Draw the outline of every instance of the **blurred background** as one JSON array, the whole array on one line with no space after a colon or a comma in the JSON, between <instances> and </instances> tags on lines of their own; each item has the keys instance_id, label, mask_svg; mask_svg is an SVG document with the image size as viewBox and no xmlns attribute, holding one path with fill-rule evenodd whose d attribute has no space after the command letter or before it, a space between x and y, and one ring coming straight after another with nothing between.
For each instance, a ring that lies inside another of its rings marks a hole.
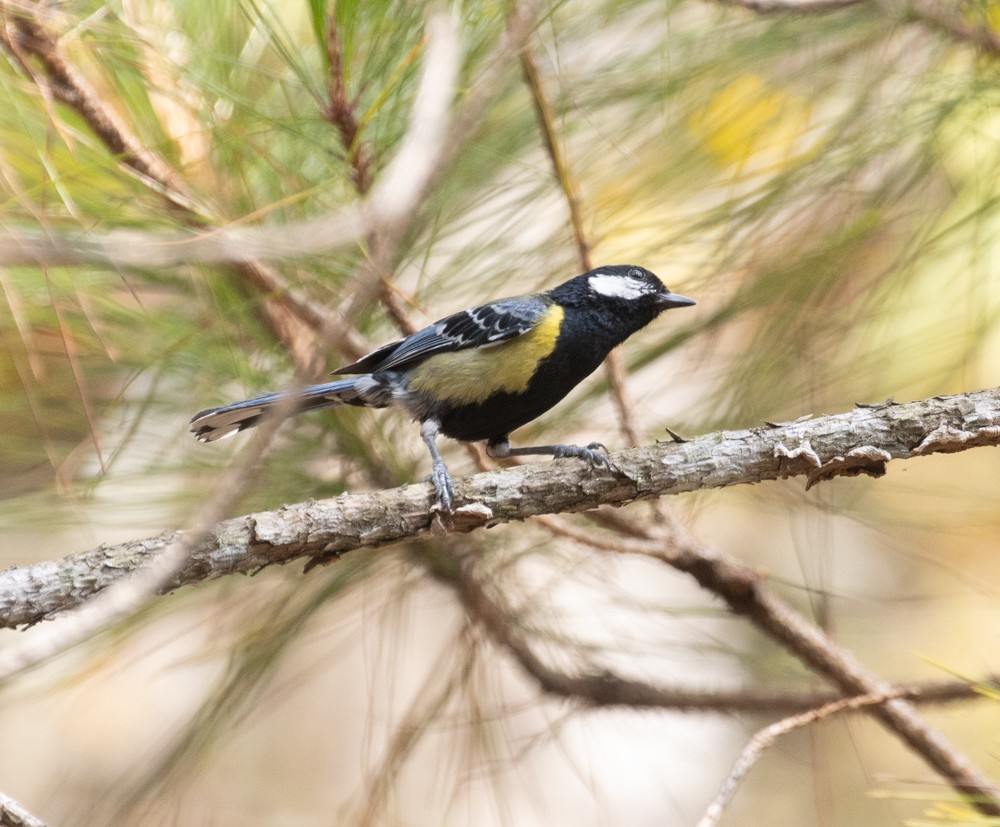
<instances>
[{"instance_id":1,"label":"blurred background","mask_svg":"<svg viewBox=\"0 0 1000 827\"><path fill-rule=\"evenodd\" d=\"M580 240L591 247L594 264L641 263L699 306L663 317L623 346L624 403L599 371L555 410L515 434L520 443L599 440L616 449L629 443L624 417L640 442L847 410L856 402L902 401L993 386L999 369L997 257L1000 223L1000 5L988 0L928 4L852 2L837 10L758 12L737 2L616 0L523 5L473 0L455 4L463 55L455 106L485 89L480 119L455 147L379 276L386 280L328 366L475 302L555 285L582 271ZM304 576L298 564L178 590L125 623L0 688L0 789L53 825L679 825L695 823L750 734L778 716L597 709L546 695L464 610L451 584L428 561L441 551L470 554L520 632L546 660L565 669L614 672L691 690L824 689L820 680L683 576L647 560L596 552L531 523L350 555ZM79 240L120 228L144 231L287 224L331 212L364 196L396 150L410 118L432 2L125 0L52 5L3 3L0 156L3 233L47 233ZM240 439L199 446L186 430L194 411L286 386L318 326L288 295L320 310L344 307L357 275L386 252L370 239L346 249L267 264L267 284L246 265L15 267L0 270L0 566L20 566L184 526L240 450ZM705 543L764 572L773 588L888 680L980 679L999 669L997 454L980 449L892 464L885 479L836 479L805 492L801 479L685 495L663 503ZM940 780L879 725L851 716L783 738L748 777L721 823L847 825L972 822ZM398 413L336 409L288 420L235 514L422 479L430 468L415 426ZM922 711L993 778L1000 777L1000 705L990 698ZM534 12L525 60L497 61L514 16ZM84 82L104 109L105 126L64 92ZM478 469L464 447L448 442L445 455L456 477ZM643 502L623 512L638 522L657 519ZM546 130L565 157L557 176ZM579 197L576 240L566 192ZM75 74L59 76L46 42ZM0 647L32 631L3 630Z\"/></svg>"}]
</instances>

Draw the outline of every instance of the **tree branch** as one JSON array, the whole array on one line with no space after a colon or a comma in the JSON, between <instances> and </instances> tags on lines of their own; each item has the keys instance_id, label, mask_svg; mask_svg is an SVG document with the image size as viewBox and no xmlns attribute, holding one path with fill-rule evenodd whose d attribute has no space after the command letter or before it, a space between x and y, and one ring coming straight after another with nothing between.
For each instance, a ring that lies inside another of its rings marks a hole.
<instances>
[{"instance_id":1,"label":"tree branch","mask_svg":"<svg viewBox=\"0 0 1000 827\"><path fill-rule=\"evenodd\" d=\"M963 14L963 3L946 4L936 0L902 0L891 4L882 4L883 10L893 14L899 14L903 20L920 24L927 28L947 35L956 41L977 47L981 51L994 57L1000 56L1000 37L985 20L979 24L969 20ZM825 14L868 3L871 0L713 0L719 5L741 8L759 14Z\"/></svg>"},{"instance_id":2,"label":"tree branch","mask_svg":"<svg viewBox=\"0 0 1000 827\"><path fill-rule=\"evenodd\" d=\"M532 48L526 45L520 55L523 78L531 94L543 143L551 161L555 177L567 206L571 228L579 262L585 272L593 268L591 252L593 246L585 227L582 199L578 182L570 169L561 145L555 123L556 119L555 111L545 91L539 67Z\"/></svg>"},{"instance_id":3,"label":"tree branch","mask_svg":"<svg viewBox=\"0 0 1000 827\"><path fill-rule=\"evenodd\" d=\"M456 479L458 511L449 530L460 532L543 514L584 511L604 504L623 505L638 499L799 476L806 478L807 487L834 476L883 475L888 461L1000 444L1000 390L990 390L900 404L888 403L804 421L710 434L682 443L663 443L612 453L613 471L594 470L575 460L542 462ZM433 487L421 484L286 506L278 510L247 515L219 523L163 591L235 573L247 573L303 557L322 563L359 548L387 546L442 530L432 511ZM100 548L58 560L0 571L0 628L33 624L74 607L152 559L179 536L177 531Z\"/></svg>"},{"instance_id":4,"label":"tree branch","mask_svg":"<svg viewBox=\"0 0 1000 827\"><path fill-rule=\"evenodd\" d=\"M721 5L740 7L759 14L791 13L798 14L823 14L837 11L868 2L868 0L714 0Z\"/></svg>"},{"instance_id":5,"label":"tree branch","mask_svg":"<svg viewBox=\"0 0 1000 827\"><path fill-rule=\"evenodd\" d=\"M771 592L764 576L747 566L696 542L680 524L663 526L647 537L607 537L579 531L578 541L604 551L650 557L694 578L701 587L726 603L732 614L744 618L816 673L837 687L846 696L878 696L887 702L872 706L870 714L905 743L957 791L970 797L970 804L987 815L1000 815L1000 791L972 762L918 715L912 704L903 701L898 689L861 664L849 650L835 642L821 629ZM547 692L581 698L596 705L619 705L644 708L664 704L687 710L691 693L621 678L613 673L568 674L547 666L518 631L518 623L475 577L469 555L458 555L454 565L441 573L452 585L468 614L482 625ZM693 700L695 704L708 702L708 695Z\"/></svg>"},{"instance_id":6,"label":"tree branch","mask_svg":"<svg viewBox=\"0 0 1000 827\"><path fill-rule=\"evenodd\" d=\"M950 8L942 8L943 4L938 0L933 2L919 1L910 4L905 13L908 18L929 28L947 35L954 40L974 46L984 53L994 57L1000 56L1000 36L984 21L978 24L971 22L964 17L961 5L955 4Z\"/></svg>"},{"instance_id":7,"label":"tree branch","mask_svg":"<svg viewBox=\"0 0 1000 827\"><path fill-rule=\"evenodd\" d=\"M704 588L724 601L733 614L745 617L758 629L779 643L816 673L831 682L847 695L886 696L894 690L890 684L859 662L850 651L833 641L825 632L772 593L759 572L716 553L683 536L673 548L662 544L659 550L642 552L692 576ZM919 716L912 704L896 698L870 708L871 714L904 742L956 790L970 797L970 803L982 813L993 816L1000 815L1000 790L973 763Z\"/></svg>"},{"instance_id":8,"label":"tree branch","mask_svg":"<svg viewBox=\"0 0 1000 827\"><path fill-rule=\"evenodd\" d=\"M15 800L0 792L0 827L46 827L46 823L26 810Z\"/></svg>"},{"instance_id":9,"label":"tree branch","mask_svg":"<svg viewBox=\"0 0 1000 827\"><path fill-rule=\"evenodd\" d=\"M641 555L661 562L692 577L701 587L726 603L731 613L746 618L753 626L779 644L811 670L836 686L846 695L883 695L894 688L859 662L850 651L833 640L823 630L774 594L761 573L698 542L681 525L674 523L639 536L607 538L593 533L577 532L576 540L595 548L616 553ZM919 717L912 705L898 699L873 708L870 713L919 755L958 791L969 796L971 805L986 815L1000 815L1000 790L964 755ZM932 433L917 447L921 453L938 438Z\"/></svg>"},{"instance_id":10,"label":"tree branch","mask_svg":"<svg viewBox=\"0 0 1000 827\"><path fill-rule=\"evenodd\" d=\"M770 725L756 733L744 749L719 792L710 804L697 827L715 827L742 780L764 752L776 742L779 737L800 728L814 724L824 719L844 712L857 710L867 706L882 704L901 695L896 690L883 693L857 696L836 701L782 720Z\"/></svg>"},{"instance_id":11,"label":"tree branch","mask_svg":"<svg viewBox=\"0 0 1000 827\"><path fill-rule=\"evenodd\" d=\"M529 641L521 632L516 616L491 594L470 565L461 563L445 573L437 570L433 573L452 587L472 620L481 625L496 644L506 650L543 691L553 696L574 699L592 707L652 708L686 712L695 712L763 714L769 713L792 714L809 712L820 706L845 700L844 694L837 691L804 691L765 689L747 687L734 690L718 690L701 687L666 686L625 678L609 670L571 673L553 667L537 654ZM893 696L923 704L944 703L982 698L984 688L1000 686L996 678L988 677L980 682L953 681L898 684L892 687Z\"/></svg>"},{"instance_id":12,"label":"tree branch","mask_svg":"<svg viewBox=\"0 0 1000 827\"><path fill-rule=\"evenodd\" d=\"M860 663L849 650L835 642L821 629L771 592L764 576L753 569L695 541L682 526L673 523L646 537L610 538L580 531L576 539L599 550L650 557L693 577L701 587L726 603L731 613L744 618L812 670L840 689L845 696L886 696L899 690ZM552 692L578 692L587 697L595 696L603 703L622 703L632 706L655 706L658 699L684 703L684 696L640 682L625 681L614 675L567 675L549 668L517 633L508 613L492 599L474 577L466 560L459 560L460 572L451 575L463 604L542 686ZM893 693L891 701L873 707L870 713L961 793L967 795L976 809L988 815L1000 815L1000 791L973 763L919 716L912 704Z\"/></svg>"},{"instance_id":13,"label":"tree branch","mask_svg":"<svg viewBox=\"0 0 1000 827\"><path fill-rule=\"evenodd\" d=\"M351 178L357 192L363 197L369 190L373 177L373 155L371 147L361 138L355 100L350 98L347 88L343 62L343 49L334 14L331 12L327 22L328 27L326 40L329 75L327 87L328 103L324 111L325 118L337 129L348 162L351 168Z\"/></svg>"},{"instance_id":14,"label":"tree branch","mask_svg":"<svg viewBox=\"0 0 1000 827\"><path fill-rule=\"evenodd\" d=\"M458 532L547 512L585 510L603 502L617 504L657 495L802 475L809 486L833 476L867 474L881 477L888 461L1000 443L1000 392L992 390L897 405L889 402L827 417L741 431L712 434L691 441L627 450L611 456L617 468L604 474L575 462L540 463L463 479L458 488L460 509L451 528ZM304 556L325 562L350 549L385 545L433 532L432 493L426 484L299 505L218 523L205 540L196 544L180 532L116 547L105 547L56 563L45 563L0 573L0 622L10 625L35 622L88 599L152 556L157 559L163 546L195 545L176 577L161 586L163 591L231 572L246 571ZM687 574L833 684L846 695L881 695L897 691L774 595L755 572L703 547L674 525L670 542L643 539L620 542L612 550L651 556ZM973 798L974 807L987 814L1000 813L996 788L975 766L918 716L911 705L898 698L872 708L870 712L956 787ZM500 639L531 672L545 675L544 664L525 648L519 654L512 640ZM589 675L568 688L601 697ZM616 686L625 701L642 703L633 686ZM551 672L545 680L557 687L559 676Z\"/></svg>"},{"instance_id":15,"label":"tree branch","mask_svg":"<svg viewBox=\"0 0 1000 827\"><path fill-rule=\"evenodd\" d=\"M523 76L531 94L544 146L552 164L553 172L567 206L578 261L583 272L591 271L594 267L592 255L593 243L586 230L582 202L579 185L568 164L559 139L554 108L546 93L538 64L531 46L525 45L520 57ZM626 387L626 374L621 353L614 349L605 360L604 367L611 397L618 412L621 430L629 445L638 445L640 441Z\"/></svg>"}]
</instances>

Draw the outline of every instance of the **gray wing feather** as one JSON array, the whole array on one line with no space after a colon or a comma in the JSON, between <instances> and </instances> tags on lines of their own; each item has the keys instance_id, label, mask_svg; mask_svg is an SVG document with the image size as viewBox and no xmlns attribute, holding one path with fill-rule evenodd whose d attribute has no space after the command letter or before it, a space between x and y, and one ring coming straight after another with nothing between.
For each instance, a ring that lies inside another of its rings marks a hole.
<instances>
[{"instance_id":1,"label":"gray wing feather","mask_svg":"<svg viewBox=\"0 0 1000 827\"><path fill-rule=\"evenodd\" d=\"M542 319L552 300L540 295L525 295L497 301L451 315L399 341L379 348L351 365L338 369L336 373L370 372L405 368L437 353L495 344L522 335L530 330Z\"/></svg>"}]
</instances>

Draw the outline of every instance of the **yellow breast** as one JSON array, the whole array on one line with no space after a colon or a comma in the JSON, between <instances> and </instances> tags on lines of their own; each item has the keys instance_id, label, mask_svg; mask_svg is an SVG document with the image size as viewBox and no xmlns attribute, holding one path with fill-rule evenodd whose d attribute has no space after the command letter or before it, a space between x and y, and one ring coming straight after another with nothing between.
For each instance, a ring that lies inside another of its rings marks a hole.
<instances>
[{"instance_id":1,"label":"yellow breast","mask_svg":"<svg viewBox=\"0 0 1000 827\"><path fill-rule=\"evenodd\" d=\"M409 386L411 390L427 394L436 399L458 405L481 403L496 393L519 393L525 391L541 360L550 355L556 344L564 312L558 305L552 305L540 321L532 330L513 339L487 346L439 354L430 357L413 370Z\"/></svg>"}]
</instances>

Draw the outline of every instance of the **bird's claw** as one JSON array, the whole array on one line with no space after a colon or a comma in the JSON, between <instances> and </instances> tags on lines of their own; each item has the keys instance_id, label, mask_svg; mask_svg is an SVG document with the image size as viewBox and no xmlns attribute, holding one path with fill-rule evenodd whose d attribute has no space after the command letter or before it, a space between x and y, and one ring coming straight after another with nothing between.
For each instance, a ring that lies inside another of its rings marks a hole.
<instances>
[{"instance_id":1,"label":"bird's claw","mask_svg":"<svg viewBox=\"0 0 1000 827\"><path fill-rule=\"evenodd\" d=\"M451 478L446 466L442 463L435 463L433 467L431 478L435 488L436 496L435 509L450 514L453 512L454 495L454 490Z\"/></svg>"},{"instance_id":2,"label":"bird's claw","mask_svg":"<svg viewBox=\"0 0 1000 827\"><path fill-rule=\"evenodd\" d=\"M553 452L554 458L573 457L584 459L593 467L598 467L612 470L613 466L607 454L608 450L602 443L592 442L586 446L572 445L558 445Z\"/></svg>"},{"instance_id":3,"label":"bird's claw","mask_svg":"<svg viewBox=\"0 0 1000 827\"><path fill-rule=\"evenodd\" d=\"M592 442L585 447L586 452L585 457L593 467L600 467L609 470L613 470L614 466L607 454L608 450L606 446L598 442Z\"/></svg>"}]
</instances>

